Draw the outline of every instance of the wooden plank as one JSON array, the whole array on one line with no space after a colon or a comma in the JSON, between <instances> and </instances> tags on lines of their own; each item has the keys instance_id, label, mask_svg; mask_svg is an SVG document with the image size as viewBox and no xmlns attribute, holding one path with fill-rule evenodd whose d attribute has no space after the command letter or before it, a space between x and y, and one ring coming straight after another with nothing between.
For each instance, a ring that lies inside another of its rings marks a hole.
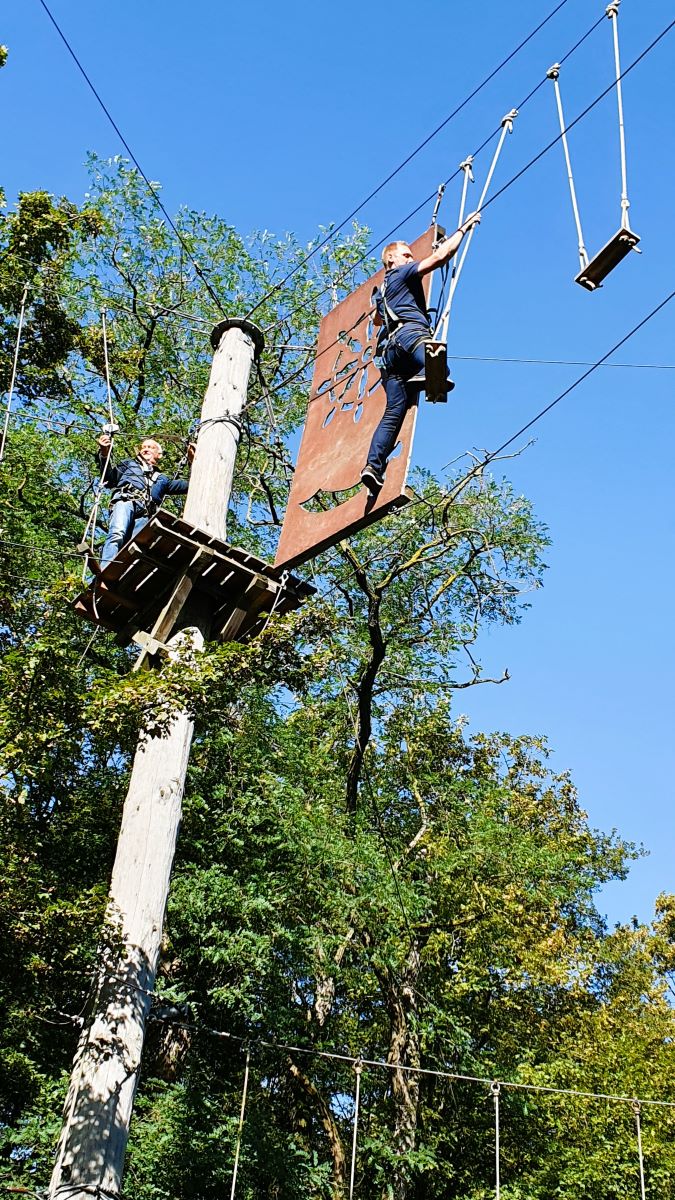
<instances>
[{"instance_id":1,"label":"wooden plank","mask_svg":"<svg viewBox=\"0 0 675 1200\"><path fill-rule=\"evenodd\" d=\"M256 575L248 584L237 600L233 609L219 632L218 637L220 641L234 641L247 619L257 614L267 599L273 600L274 592L269 586L269 581L264 576Z\"/></svg>"},{"instance_id":2,"label":"wooden plank","mask_svg":"<svg viewBox=\"0 0 675 1200\"><path fill-rule=\"evenodd\" d=\"M640 242L640 237L631 231L622 228L618 231L582 270L575 276L575 281L587 290L593 291L600 287L603 281L611 272Z\"/></svg>"}]
</instances>

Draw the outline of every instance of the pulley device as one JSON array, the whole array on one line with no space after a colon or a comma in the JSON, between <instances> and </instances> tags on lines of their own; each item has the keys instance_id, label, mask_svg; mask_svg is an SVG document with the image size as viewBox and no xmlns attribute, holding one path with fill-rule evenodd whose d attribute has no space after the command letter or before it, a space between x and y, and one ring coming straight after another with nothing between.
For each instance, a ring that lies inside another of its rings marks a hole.
<instances>
[{"instance_id":1,"label":"pulley device","mask_svg":"<svg viewBox=\"0 0 675 1200\"><path fill-rule=\"evenodd\" d=\"M632 250L637 250L640 238L630 227L628 209L626 153L618 33L618 12L620 0L614 0L606 7L606 14L612 23L613 33L618 113L622 188L621 193L621 224L619 229L590 261L585 247L575 189L559 84L560 65L556 63L548 70L547 75L554 85L562 141L575 223L577 232L580 269L574 280L587 290L593 291L600 287L607 276Z\"/></svg>"}]
</instances>

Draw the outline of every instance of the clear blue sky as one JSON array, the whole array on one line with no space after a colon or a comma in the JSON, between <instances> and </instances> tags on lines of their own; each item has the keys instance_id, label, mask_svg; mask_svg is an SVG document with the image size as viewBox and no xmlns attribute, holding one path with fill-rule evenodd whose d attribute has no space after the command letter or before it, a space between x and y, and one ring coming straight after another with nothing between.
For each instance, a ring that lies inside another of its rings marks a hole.
<instances>
[{"instance_id":1,"label":"clear blue sky","mask_svg":"<svg viewBox=\"0 0 675 1200\"><path fill-rule=\"evenodd\" d=\"M304 239L350 212L551 9L555 0L474 5L317 3L244 5L202 0L101 5L81 0L50 0L54 12L149 176L163 183L165 204L217 211L240 230L292 230ZM556 770L570 768L593 824L645 844L651 855L634 866L628 883L606 889L600 904L611 920L650 917L657 892L673 889L673 701L673 468L675 371L602 368L536 427L536 445L503 468L548 524L553 538L546 583L520 627L491 633L480 646L488 674L510 667L511 683L461 693L457 704L476 728L547 734ZM489 208L472 246L453 315L449 351L457 355L587 360L598 358L672 290L675 263L673 207L675 30L624 81L632 225L642 237L643 256L632 255L593 296L574 285L576 242L560 144ZM41 187L79 201L86 189L85 152L114 155L123 149L36 0L5 6L0 34L11 55L0 77L3 129L0 179L12 204L18 191ZM470 153L604 11L602 0L569 0L552 22L360 215L379 239ZM422 407L415 460L436 470L467 448L497 446L574 379L582 367L455 362L457 386L448 406ZM569 135L587 244L592 254L619 227L619 167L616 104L613 92ZM613 68L610 22L606 20L561 72L568 121L611 81ZM494 184L497 188L558 132L552 85L547 84L523 110L505 148ZM624 68L673 18L672 0L622 0L620 21ZM617 363L675 363L674 302L617 354ZM452 227L459 199L458 184L447 191L441 218ZM430 208L399 234L412 239L427 224ZM489 161L488 150L476 160L476 199ZM388 106L389 85L401 78L405 85Z\"/></svg>"}]
</instances>

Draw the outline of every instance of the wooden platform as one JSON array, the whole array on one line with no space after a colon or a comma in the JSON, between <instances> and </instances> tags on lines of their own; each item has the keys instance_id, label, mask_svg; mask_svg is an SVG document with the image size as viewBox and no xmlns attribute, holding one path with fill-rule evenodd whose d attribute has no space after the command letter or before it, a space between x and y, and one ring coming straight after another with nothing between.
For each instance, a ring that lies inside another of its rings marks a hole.
<instances>
[{"instance_id":1,"label":"wooden platform","mask_svg":"<svg viewBox=\"0 0 675 1200\"><path fill-rule=\"evenodd\" d=\"M575 278L576 282L589 291L596 290L607 276L638 244L640 240L639 236L629 230L621 228L580 272Z\"/></svg>"},{"instance_id":2,"label":"wooden platform","mask_svg":"<svg viewBox=\"0 0 675 1200\"><path fill-rule=\"evenodd\" d=\"M120 642L127 645L139 631L163 630L154 634L161 638L171 626L171 605L178 615L189 593L207 597L213 608L211 639L244 641L259 632L269 612L283 613L299 607L315 590L312 586L274 568L254 555L213 538L207 533L164 511L159 511L73 602L75 612L116 633Z\"/></svg>"}]
</instances>

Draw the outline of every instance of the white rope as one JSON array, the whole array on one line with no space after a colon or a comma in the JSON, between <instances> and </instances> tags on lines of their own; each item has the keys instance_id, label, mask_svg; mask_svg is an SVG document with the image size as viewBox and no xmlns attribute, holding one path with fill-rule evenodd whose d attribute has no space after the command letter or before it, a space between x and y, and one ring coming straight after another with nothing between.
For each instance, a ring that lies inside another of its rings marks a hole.
<instances>
[{"instance_id":1,"label":"white rope","mask_svg":"<svg viewBox=\"0 0 675 1200\"><path fill-rule=\"evenodd\" d=\"M235 1194L239 1162L247 1095L249 1077L250 1057L250 1050L247 1048L242 1096L238 1129L231 1187L230 1200L234 1200Z\"/></svg>"},{"instance_id":2,"label":"white rope","mask_svg":"<svg viewBox=\"0 0 675 1200\"><path fill-rule=\"evenodd\" d=\"M10 384L8 395L6 412L2 436L0 442L0 462L3 460L10 417L12 400L17 371L21 337L28 291L28 286L26 285L23 292L20 311Z\"/></svg>"},{"instance_id":3,"label":"white rope","mask_svg":"<svg viewBox=\"0 0 675 1200\"><path fill-rule=\"evenodd\" d=\"M584 242L579 212L568 144L560 90L558 81L559 77L560 65L556 63L547 71L547 77L553 81L558 112L562 143L564 152L571 198L578 239L578 249L581 271L588 266L589 260Z\"/></svg>"},{"instance_id":4,"label":"white rope","mask_svg":"<svg viewBox=\"0 0 675 1200\"><path fill-rule=\"evenodd\" d=\"M468 187L469 182L474 183L474 178L472 168L473 156L469 155L458 167L464 174L457 227L460 228L464 220ZM450 291L447 305L437 326L435 333L436 338L447 343L447 333L450 315L454 282L457 271L457 257L453 261L450 282Z\"/></svg>"},{"instance_id":5,"label":"white rope","mask_svg":"<svg viewBox=\"0 0 675 1200\"><path fill-rule=\"evenodd\" d=\"M646 1200L646 1196L644 1170L644 1164L641 1129L641 1105L640 1101L636 1099L632 1104L633 1111L635 1116L637 1137L639 1165L640 1181L641 1200Z\"/></svg>"},{"instance_id":6,"label":"white rope","mask_svg":"<svg viewBox=\"0 0 675 1200\"><path fill-rule=\"evenodd\" d=\"M612 0L606 10L607 17L612 21L615 63L617 104L618 108L622 187L621 196L621 227L630 231L630 227L628 214L629 204L627 189L627 175L626 152L622 92L618 33L618 11L620 0Z\"/></svg>"},{"instance_id":7,"label":"white rope","mask_svg":"<svg viewBox=\"0 0 675 1200\"><path fill-rule=\"evenodd\" d=\"M513 133L513 123L518 114L517 110L513 109L501 121L502 131L476 210L478 213L482 209L507 133ZM472 240L476 225L473 225L466 238L464 248L451 282L448 298L444 311L438 323L437 328L444 324L447 328L447 323L454 296Z\"/></svg>"},{"instance_id":8,"label":"white rope","mask_svg":"<svg viewBox=\"0 0 675 1200\"><path fill-rule=\"evenodd\" d=\"M106 311L104 307L101 311L103 342L107 396L110 424L114 425L114 416L112 408L112 402L110 372L109 362Z\"/></svg>"},{"instance_id":9,"label":"white rope","mask_svg":"<svg viewBox=\"0 0 675 1200\"><path fill-rule=\"evenodd\" d=\"M349 1193L349 1200L353 1200L357 1144L357 1136L360 1101L360 1083L363 1066L361 1059L355 1061L354 1068L356 1077L355 1094L355 1101L352 1147Z\"/></svg>"},{"instance_id":10,"label":"white rope","mask_svg":"<svg viewBox=\"0 0 675 1200\"><path fill-rule=\"evenodd\" d=\"M85 529L82 540L83 543L90 542L90 549L93 556L96 534L97 518L104 484L111 458L113 449L114 433L116 428L112 406L112 400L107 331L106 310L102 309L101 313L105 371L109 418L110 441L99 481L95 487L95 499ZM88 561L85 555L82 572L82 582L86 580Z\"/></svg>"},{"instance_id":11,"label":"white rope","mask_svg":"<svg viewBox=\"0 0 675 1200\"><path fill-rule=\"evenodd\" d=\"M494 1101L495 1123L495 1192L496 1200L500 1200L500 1118L499 1105L500 1083L494 1080L491 1084L491 1093Z\"/></svg>"}]
</instances>

